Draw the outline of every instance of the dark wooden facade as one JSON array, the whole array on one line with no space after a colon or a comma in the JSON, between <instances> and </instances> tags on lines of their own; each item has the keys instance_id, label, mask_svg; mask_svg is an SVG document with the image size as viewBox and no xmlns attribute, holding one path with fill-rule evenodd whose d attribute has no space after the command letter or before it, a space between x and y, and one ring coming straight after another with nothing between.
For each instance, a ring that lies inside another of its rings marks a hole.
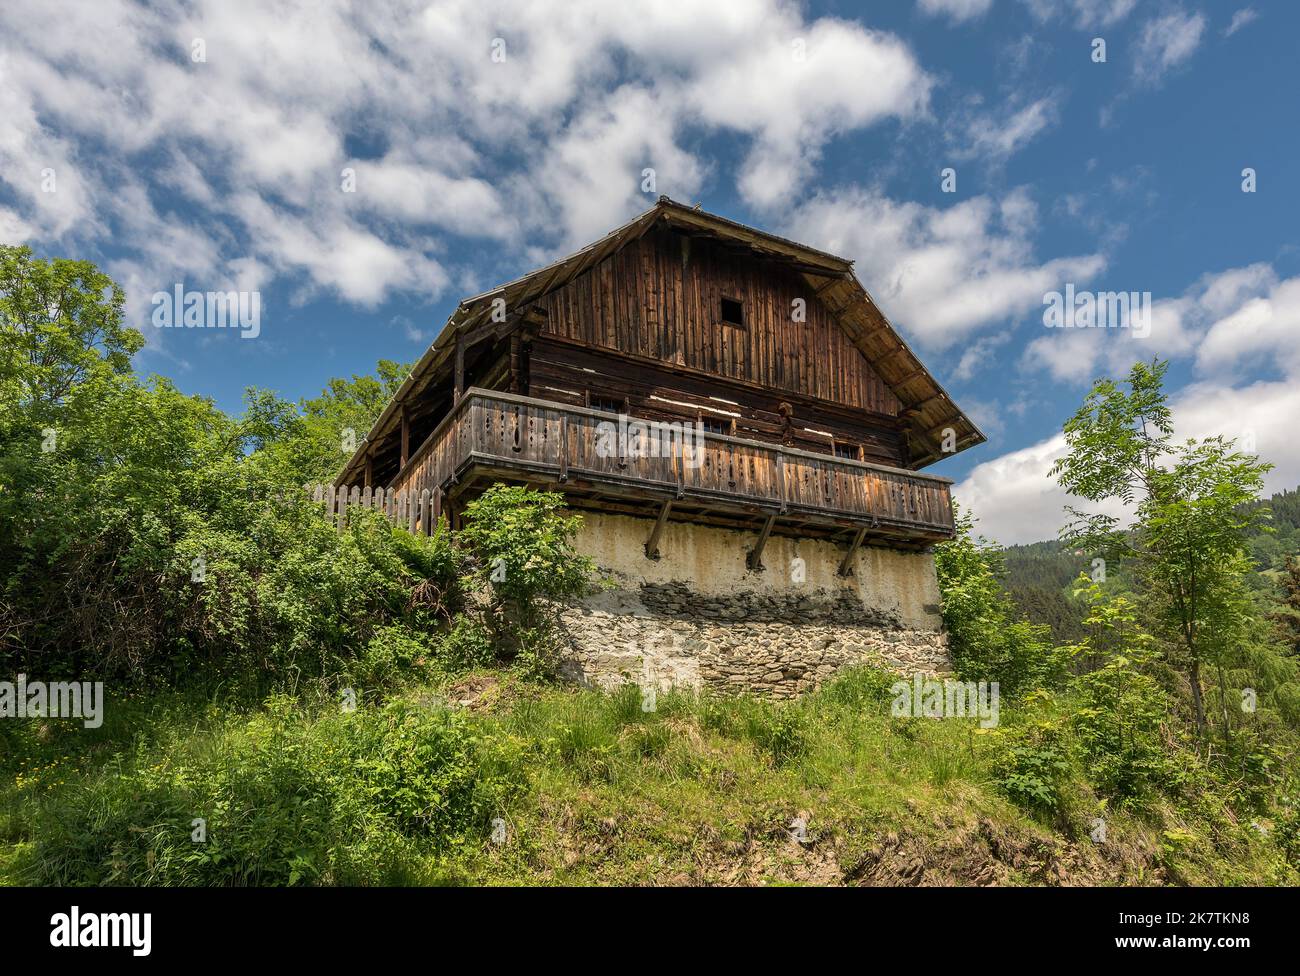
<instances>
[{"instance_id":1,"label":"dark wooden facade","mask_svg":"<svg viewBox=\"0 0 1300 976\"><path fill-rule=\"evenodd\" d=\"M548 294L540 303L548 315L544 336L572 341L613 356L626 356L704 372L714 377L756 385L767 391L835 404L854 410L897 416L901 403L843 331L804 279L778 262L757 260L713 241L694 241L689 235L667 227L657 227L568 284ZM722 318L722 300L738 303L744 321L732 324ZM796 302L803 302L801 321L795 321Z\"/></svg>"},{"instance_id":2,"label":"dark wooden facade","mask_svg":"<svg viewBox=\"0 0 1300 976\"><path fill-rule=\"evenodd\" d=\"M645 219L548 268L463 304L337 482L437 492L449 514L490 480L527 481L561 488L576 506L774 530L923 546L952 533L948 481L909 470L935 453L936 418L971 444L983 438L918 364L913 368L892 349L877 360L896 360L890 381L864 351L864 339L881 339L881 328L855 329L828 297L852 278L847 262L667 202L661 219ZM701 425L707 434L704 462L697 467L669 458L598 457L594 451L595 426L620 414L643 420ZM918 378L933 386L914 394Z\"/></svg>"}]
</instances>

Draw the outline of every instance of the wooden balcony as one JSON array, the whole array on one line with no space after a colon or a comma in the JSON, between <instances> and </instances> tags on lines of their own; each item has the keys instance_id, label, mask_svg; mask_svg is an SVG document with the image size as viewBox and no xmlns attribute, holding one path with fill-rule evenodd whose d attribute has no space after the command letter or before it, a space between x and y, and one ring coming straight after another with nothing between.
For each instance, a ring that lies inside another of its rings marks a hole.
<instances>
[{"instance_id":1,"label":"wooden balcony","mask_svg":"<svg viewBox=\"0 0 1300 976\"><path fill-rule=\"evenodd\" d=\"M663 456L620 456L598 425L619 423L617 415L472 387L414 453L389 487L412 498L427 488L435 499L435 511L454 511L493 482L525 483L562 491L572 506L655 518L759 529L764 533L853 539L855 545L870 541L906 548L924 548L954 535L949 479L721 435L704 434L703 450L688 462L678 450Z\"/></svg>"}]
</instances>

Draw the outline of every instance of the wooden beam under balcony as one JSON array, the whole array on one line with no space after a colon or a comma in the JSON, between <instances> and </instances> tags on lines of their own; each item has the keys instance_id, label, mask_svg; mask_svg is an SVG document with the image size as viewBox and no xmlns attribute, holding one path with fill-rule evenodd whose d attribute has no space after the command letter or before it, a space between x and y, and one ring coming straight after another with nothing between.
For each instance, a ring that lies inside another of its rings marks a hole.
<instances>
[{"instance_id":1,"label":"wooden beam under balcony","mask_svg":"<svg viewBox=\"0 0 1300 976\"><path fill-rule=\"evenodd\" d=\"M770 515L765 522L754 547L747 556L747 566L750 571L763 571L762 555L773 528L777 515Z\"/></svg>"},{"instance_id":2,"label":"wooden beam under balcony","mask_svg":"<svg viewBox=\"0 0 1300 976\"><path fill-rule=\"evenodd\" d=\"M862 527L857 533L838 569L838 575L846 577L852 574L853 559L866 536L867 530Z\"/></svg>"},{"instance_id":3,"label":"wooden beam under balcony","mask_svg":"<svg viewBox=\"0 0 1300 976\"><path fill-rule=\"evenodd\" d=\"M660 558L659 542L673 504L673 500L666 500L662 505L654 527L645 545L646 556L654 561Z\"/></svg>"}]
</instances>

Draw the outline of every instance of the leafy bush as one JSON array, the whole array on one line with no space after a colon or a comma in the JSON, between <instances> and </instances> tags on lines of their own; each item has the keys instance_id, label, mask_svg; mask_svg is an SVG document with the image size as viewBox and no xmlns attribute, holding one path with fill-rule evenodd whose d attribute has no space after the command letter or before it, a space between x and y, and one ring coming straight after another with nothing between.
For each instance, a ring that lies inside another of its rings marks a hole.
<instances>
[{"instance_id":1,"label":"leafy bush","mask_svg":"<svg viewBox=\"0 0 1300 976\"><path fill-rule=\"evenodd\" d=\"M47 678L83 676L156 683L235 681L246 686L290 685L303 676L323 676L366 652L376 629L400 623L427 630L459 611L462 555L442 532L427 541L391 527L372 513L356 512L346 533L333 530L304 495L303 479L331 476L339 462L342 426L366 430L403 374L398 364L380 363L380 377L335 381L325 395L298 408L266 392L248 391L244 416L229 418L207 399L184 395L163 378L139 379L130 364L144 337L123 324L123 292L87 262L36 260L27 248L0 248L0 668L36 672Z\"/></svg>"},{"instance_id":2,"label":"leafy bush","mask_svg":"<svg viewBox=\"0 0 1300 976\"><path fill-rule=\"evenodd\" d=\"M935 563L943 604L942 613L955 670L962 680L998 682L1001 695L1011 700L1038 688L1058 685L1063 676L1065 661L1050 643L1048 627L1026 622L1002 587L1003 570L1000 553L984 539L974 536L974 519L967 513L957 512L957 538L935 547Z\"/></svg>"},{"instance_id":3,"label":"leafy bush","mask_svg":"<svg viewBox=\"0 0 1300 976\"><path fill-rule=\"evenodd\" d=\"M362 655L350 668L356 682L366 688L390 689L432 670L431 650L427 636L401 624L395 624L377 628Z\"/></svg>"},{"instance_id":4,"label":"leafy bush","mask_svg":"<svg viewBox=\"0 0 1300 976\"><path fill-rule=\"evenodd\" d=\"M1038 722L1012 733L1005 741L993 764L993 782L1000 791L1015 803L1031 811L1055 813L1061 805L1062 784L1069 771L1068 752L1060 729L1051 723Z\"/></svg>"},{"instance_id":5,"label":"leafy bush","mask_svg":"<svg viewBox=\"0 0 1300 976\"><path fill-rule=\"evenodd\" d=\"M1176 771L1169 760L1161 733L1168 716L1168 697L1153 679L1134 670L1127 659L1121 657L1094 671L1077 678L1074 683L1076 708L1071 721L1092 782L1099 791L1122 801L1137 802L1150 790L1173 785Z\"/></svg>"},{"instance_id":6,"label":"leafy bush","mask_svg":"<svg viewBox=\"0 0 1300 976\"><path fill-rule=\"evenodd\" d=\"M450 628L442 637L439 643L438 654L440 659L449 670L468 669L484 667L492 663L495 658L495 648L490 634L473 618L464 615L456 617Z\"/></svg>"},{"instance_id":7,"label":"leafy bush","mask_svg":"<svg viewBox=\"0 0 1300 976\"><path fill-rule=\"evenodd\" d=\"M143 751L45 803L38 815L42 828L27 861L25 881L42 884L259 885L390 883L408 879L413 866L464 845L484 842L491 819L523 789L517 757L505 743L481 741L460 714L397 703L310 718L298 711L292 699L271 699L267 711L248 720L227 722L205 739L182 741ZM194 840L195 819L205 820L206 840Z\"/></svg>"},{"instance_id":8,"label":"leafy bush","mask_svg":"<svg viewBox=\"0 0 1300 976\"><path fill-rule=\"evenodd\" d=\"M1124 596L1107 596L1096 583L1090 582L1082 589L1091 609L1085 623L1088 634L1084 642L1072 649L1077 656L1105 663L1075 678L1071 686L1074 707L1071 722L1092 783L1101 793L1127 803L1139 803L1149 791L1174 785L1177 769L1170 760L1164 731L1172 710L1172 702L1156 680L1142 669L1152 661L1151 638L1136 623L1136 607Z\"/></svg>"},{"instance_id":9,"label":"leafy bush","mask_svg":"<svg viewBox=\"0 0 1300 976\"><path fill-rule=\"evenodd\" d=\"M466 507L460 539L474 555L472 582L486 598L482 616L504 656L517 659L521 668L531 676L547 676L555 669L551 622L547 619L543 602L574 597L586 592L595 564L575 551L572 544L581 523L581 516L563 514L564 497L557 493L536 491L525 487L494 485Z\"/></svg>"},{"instance_id":10,"label":"leafy bush","mask_svg":"<svg viewBox=\"0 0 1300 976\"><path fill-rule=\"evenodd\" d=\"M817 695L821 700L832 703L856 714L880 714L894 697L892 689L900 677L897 673L871 665L859 665L842 671L830 682L819 689Z\"/></svg>"}]
</instances>

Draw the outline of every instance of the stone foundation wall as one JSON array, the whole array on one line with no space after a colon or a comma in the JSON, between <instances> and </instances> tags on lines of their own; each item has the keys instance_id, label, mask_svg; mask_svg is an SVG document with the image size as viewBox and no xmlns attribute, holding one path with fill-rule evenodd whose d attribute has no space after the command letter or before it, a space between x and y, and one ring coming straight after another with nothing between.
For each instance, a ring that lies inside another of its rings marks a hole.
<instances>
[{"instance_id":1,"label":"stone foundation wall","mask_svg":"<svg viewBox=\"0 0 1300 976\"><path fill-rule=\"evenodd\" d=\"M749 572L744 560L757 534L683 523L669 523L664 532L659 561L646 558L643 547L652 523L624 516L586 515L577 548L595 559L611 585L559 613L566 649L563 673L573 681L609 688L628 681L660 687L684 686L791 698L817 686L848 664L869 661L906 673L942 674L951 670L946 638L942 631L932 556L866 547L857 554L852 577L836 575L844 550L827 542L771 538L765 551L763 572Z\"/></svg>"}]
</instances>

